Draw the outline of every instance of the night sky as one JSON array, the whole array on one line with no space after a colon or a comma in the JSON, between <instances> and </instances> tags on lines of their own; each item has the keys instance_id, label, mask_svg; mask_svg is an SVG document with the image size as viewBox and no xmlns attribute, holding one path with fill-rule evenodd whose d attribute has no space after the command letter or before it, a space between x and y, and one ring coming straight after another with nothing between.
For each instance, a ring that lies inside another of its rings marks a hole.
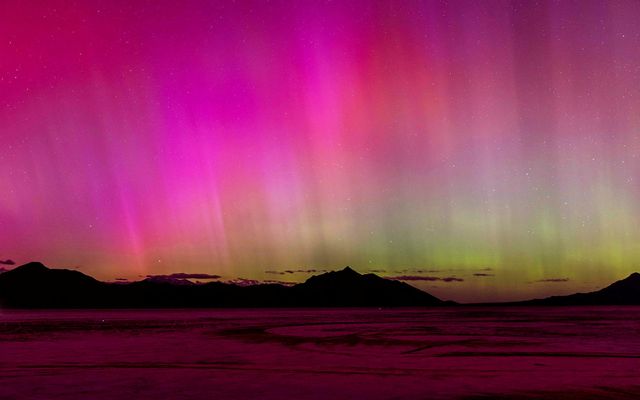
<instances>
[{"instance_id":1,"label":"night sky","mask_svg":"<svg viewBox=\"0 0 640 400\"><path fill-rule=\"evenodd\" d=\"M462 301L517 299L595 289L640 269L640 7L639 1L183 1L7 1L0 3L0 257L21 263L37 259L53 267L70 267L105 280L178 272L214 274L230 279L301 281L316 271L351 266L360 271L401 278L440 297Z\"/></svg>"}]
</instances>

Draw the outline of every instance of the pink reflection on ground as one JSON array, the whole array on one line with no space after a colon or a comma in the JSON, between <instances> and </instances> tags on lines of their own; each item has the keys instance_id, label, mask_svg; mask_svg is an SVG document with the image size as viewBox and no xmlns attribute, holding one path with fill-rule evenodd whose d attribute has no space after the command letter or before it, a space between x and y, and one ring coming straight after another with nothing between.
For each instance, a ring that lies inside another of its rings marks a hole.
<instances>
[{"instance_id":1,"label":"pink reflection on ground","mask_svg":"<svg viewBox=\"0 0 640 400\"><path fill-rule=\"evenodd\" d=\"M468 398L501 396L528 398L637 398L640 392L636 371L640 370L640 321L637 307L527 308L463 308L452 309L350 310L217 310L5 312L0 315L0 398L31 398L68 399L81 397L99 399L132 397L139 398L243 398L282 399L365 398L369 399Z\"/></svg>"}]
</instances>

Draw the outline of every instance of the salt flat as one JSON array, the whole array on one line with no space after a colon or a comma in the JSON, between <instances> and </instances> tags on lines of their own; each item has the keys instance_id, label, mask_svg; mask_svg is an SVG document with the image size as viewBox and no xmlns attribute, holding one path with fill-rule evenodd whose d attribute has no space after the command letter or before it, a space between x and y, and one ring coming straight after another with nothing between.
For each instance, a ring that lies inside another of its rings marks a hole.
<instances>
[{"instance_id":1,"label":"salt flat","mask_svg":"<svg viewBox=\"0 0 640 400\"><path fill-rule=\"evenodd\" d=\"M34 398L51 399L176 398L345 399L532 398L640 398L640 307L457 307L428 309L176 310L0 311L0 399Z\"/></svg>"}]
</instances>

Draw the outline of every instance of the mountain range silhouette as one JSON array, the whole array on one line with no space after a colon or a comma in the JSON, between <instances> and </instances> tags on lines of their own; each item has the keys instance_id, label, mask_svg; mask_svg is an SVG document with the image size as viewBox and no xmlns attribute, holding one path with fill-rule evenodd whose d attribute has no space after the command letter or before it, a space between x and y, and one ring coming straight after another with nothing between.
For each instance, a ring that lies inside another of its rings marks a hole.
<instances>
[{"instance_id":1,"label":"mountain range silhouette","mask_svg":"<svg viewBox=\"0 0 640 400\"><path fill-rule=\"evenodd\" d=\"M130 283L110 283L102 282L80 272L63 269L51 269L38 262L32 262L0 274L0 306L11 308L144 308L249 307L386 307L409 306L435 306L451 304L403 282L385 279L373 274L361 274L348 267L340 271L326 273L312 277L302 283L291 286L276 284L263 284L244 286L231 283L215 282L194 284L186 280L158 279L152 278Z\"/></svg>"},{"instance_id":2,"label":"mountain range silhouette","mask_svg":"<svg viewBox=\"0 0 640 400\"><path fill-rule=\"evenodd\" d=\"M165 308L234 307L381 307L444 306L457 304L450 301L444 301L406 283L382 278L374 274L361 274L347 266L343 270L324 273L311 277L304 282L291 286L270 283L245 286L217 281L200 284L195 284L187 280L152 277L138 282L114 283L102 282L80 272L66 269L51 269L38 262L32 262L0 274L0 306L8 308ZM491 303L491 305L547 306L578 305L640 305L640 273L633 273L628 277L598 291L508 303Z\"/></svg>"},{"instance_id":3,"label":"mountain range silhouette","mask_svg":"<svg viewBox=\"0 0 640 400\"><path fill-rule=\"evenodd\" d=\"M546 298L510 303L516 305L546 305L567 306L590 305L640 305L640 273L634 272L624 279L618 281L598 291L585 293L579 293L563 296L554 296Z\"/></svg>"}]
</instances>

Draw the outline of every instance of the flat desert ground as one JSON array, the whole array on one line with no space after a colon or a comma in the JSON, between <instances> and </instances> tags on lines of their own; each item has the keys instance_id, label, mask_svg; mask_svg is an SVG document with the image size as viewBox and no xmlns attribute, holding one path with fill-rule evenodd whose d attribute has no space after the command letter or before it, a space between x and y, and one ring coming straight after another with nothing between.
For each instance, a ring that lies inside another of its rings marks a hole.
<instances>
[{"instance_id":1,"label":"flat desert ground","mask_svg":"<svg viewBox=\"0 0 640 400\"><path fill-rule=\"evenodd\" d=\"M344 309L156 310L0 311L0 399L157 399L161 398L184 399L466 399L503 398L640 399L640 307L454 307L423 309Z\"/></svg>"}]
</instances>

